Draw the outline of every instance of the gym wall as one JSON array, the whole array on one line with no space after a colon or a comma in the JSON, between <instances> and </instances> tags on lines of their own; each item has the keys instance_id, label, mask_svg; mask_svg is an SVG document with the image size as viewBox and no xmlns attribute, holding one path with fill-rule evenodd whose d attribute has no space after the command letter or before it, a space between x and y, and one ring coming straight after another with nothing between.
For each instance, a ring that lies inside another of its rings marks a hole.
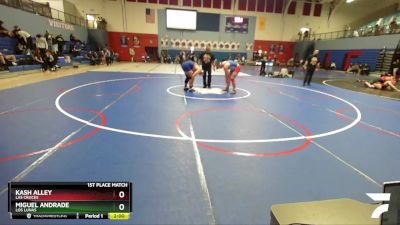
<instances>
[{"instance_id":1,"label":"gym wall","mask_svg":"<svg viewBox=\"0 0 400 225\"><path fill-rule=\"evenodd\" d=\"M395 49L400 39L400 34L396 34L392 35L387 35L353 38L347 38L332 40L325 40L310 42L295 42L295 54L300 55L300 58L304 58L311 50L310 45L320 50L320 54L319 54L321 62L326 63L333 61L336 63L338 69L344 70L349 63L366 63L370 65L372 71L374 71L376 67L378 57L381 50L385 47L389 51ZM349 57L349 55L353 55L353 57Z\"/></svg>"},{"instance_id":2,"label":"gym wall","mask_svg":"<svg viewBox=\"0 0 400 225\"><path fill-rule=\"evenodd\" d=\"M86 27L77 26L69 24L64 25L72 29L67 29L61 28L65 26L59 26L58 27L59 23L64 24L59 21L27 12L2 5L0 5L0 14L6 28L12 30L14 25L18 25L21 29L26 31L32 35L33 37L37 34L44 34L47 29L50 33L57 34L62 34L65 40L69 40L70 33L72 33L78 38L83 41L87 42L88 35L88 31Z\"/></svg>"},{"instance_id":3,"label":"gym wall","mask_svg":"<svg viewBox=\"0 0 400 225\"><path fill-rule=\"evenodd\" d=\"M199 43L199 47L194 49L197 51L203 51L208 43L211 45L214 52L220 55L224 52L229 53L234 57L239 54L248 58L252 55L253 48L245 48L253 45L256 21L256 17L245 17L249 19L248 26L248 33L235 33L225 32L226 17L230 15L225 15L209 13L198 13L198 19L202 19L196 23L203 24L203 30L198 27L196 31L185 31L170 29L166 29L166 12L163 8L158 11L158 23L159 51L164 50L168 50L169 52L173 52L172 57L174 58L177 51L182 50L188 51L189 47L189 44ZM218 28L213 30L206 27L206 24L215 24L216 22ZM173 43L176 41L182 44L178 46ZM185 46L181 45L185 42Z\"/></svg>"}]
</instances>

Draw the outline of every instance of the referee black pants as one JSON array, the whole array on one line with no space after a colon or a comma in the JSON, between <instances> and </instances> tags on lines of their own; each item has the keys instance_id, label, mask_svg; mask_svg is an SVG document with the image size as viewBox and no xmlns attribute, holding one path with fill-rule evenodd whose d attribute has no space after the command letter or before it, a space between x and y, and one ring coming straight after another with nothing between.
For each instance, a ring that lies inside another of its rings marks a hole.
<instances>
[{"instance_id":1,"label":"referee black pants","mask_svg":"<svg viewBox=\"0 0 400 225\"><path fill-rule=\"evenodd\" d=\"M313 73L314 75L314 70L306 70L305 77L304 76L303 86L307 83L309 86L312 79Z\"/></svg>"},{"instance_id":2,"label":"referee black pants","mask_svg":"<svg viewBox=\"0 0 400 225\"><path fill-rule=\"evenodd\" d=\"M211 87L211 65L207 66L203 66L203 83L204 87ZM208 77L207 75L208 72Z\"/></svg>"}]
</instances>

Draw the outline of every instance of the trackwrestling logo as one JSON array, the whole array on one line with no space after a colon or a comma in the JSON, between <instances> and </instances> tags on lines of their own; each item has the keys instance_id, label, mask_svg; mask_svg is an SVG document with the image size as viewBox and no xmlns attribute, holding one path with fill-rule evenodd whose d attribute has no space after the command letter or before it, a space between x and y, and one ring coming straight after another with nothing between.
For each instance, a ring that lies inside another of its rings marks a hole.
<instances>
[{"instance_id":1,"label":"trackwrestling logo","mask_svg":"<svg viewBox=\"0 0 400 225\"><path fill-rule=\"evenodd\" d=\"M389 193L366 193L368 197L377 202L386 201L386 202L390 201L390 198L391 194ZM389 210L389 204L383 204L379 206L372 212L371 218L377 219L380 218L381 215Z\"/></svg>"}]
</instances>

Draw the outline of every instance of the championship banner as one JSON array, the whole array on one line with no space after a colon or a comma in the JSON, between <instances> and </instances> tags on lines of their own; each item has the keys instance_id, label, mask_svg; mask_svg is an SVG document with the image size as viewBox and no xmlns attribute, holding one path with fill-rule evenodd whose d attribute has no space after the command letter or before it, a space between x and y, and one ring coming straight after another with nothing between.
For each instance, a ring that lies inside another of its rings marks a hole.
<instances>
[{"instance_id":1,"label":"championship banner","mask_svg":"<svg viewBox=\"0 0 400 225\"><path fill-rule=\"evenodd\" d=\"M133 39L133 47L138 48L140 47L140 38L138 36L134 36Z\"/></svg>"},{"instance_id":2,"label":"championship banner","mask_svg":"<svg viewBox=\"0 0 400 225\"><path fill-rule=\"evenodd\" d=\"M275 45L276 44L272 43L270 45L270 54L274 53L275 51Z\"/></svg>"},{"instance_id":3,"label":"championship banner","mask_svg":"<svg viewBox=\"0 0 400 225\"><path fill-rule=\"evenodd\" d=\"M284 54L284 46L285 45L281 44L279 46L279 53L280 55Z\"/></svg>"},{"instance_id":4,"label":"championship banner","mask_svg":"<svg viewBox=\"0 0 400 225\"><path fill-rule=\"evenodd\" d=\"M121 35L120 40L121 47L128 47L128 38L126 36L122 36Z\"/></svg>"},{"instance_id":5,"label":"championship banner","mask_svg":"<svg viewBox=\"0 0 400 225\"><path fill-rule=\"evenodd\" d=\"M261 31L265 31L266 27L266 17L264 16L259 16L258 19L258 30Z\"/></svg>"}]
</instances>

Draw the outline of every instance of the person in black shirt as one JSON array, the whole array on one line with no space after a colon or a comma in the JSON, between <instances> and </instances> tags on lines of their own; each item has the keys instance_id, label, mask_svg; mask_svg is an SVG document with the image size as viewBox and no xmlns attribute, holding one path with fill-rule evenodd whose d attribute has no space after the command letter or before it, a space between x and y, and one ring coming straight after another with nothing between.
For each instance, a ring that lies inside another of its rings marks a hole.
<instances>
[{"instance_id":1,"label":"person in black shirt","mask_svg":"<svg viewBox=\"0 0 400 225\"><path fill-rule=\"evenodd\" d=\"M303 85L304 86L305 86L307 82L308 87L309 86L312 79L312 77L315 71L319 66L319 62L318 58L319 50L314 50L313 54L307 58L307 59L304 64L305 74Z\"/></svg>"},{"instance_id":2,"label":"person in black shirt","mask_svg":"<svg viewBox=\"0 0 400 225\"><path fill-rule=\"evenodd\" d=\"M265 56L261 59L261 63L260 74L258 75L263 76L267 75L266 74L265 68L266 70L267 57Z\"/></svg>"},{"instance_id":3,"label":"person in black shirt","mask_svg":"<svg viewBox=\"0 0 400 225\"><path fill-rule=\"evenodd\" d=\"M0 20L0 37L11 37L11 32L7 30L7 29L3 27L3 22L4 21Z\"/></svg>"},{"instance_id":4,"label":"person in black shirt","mask_svg":"<svg viewBox=\"0 0 400 225\"><path fill-rule=\"evenodd\" d=\"M207 46L205 52L204 52L200 55L200 59L202 63L203 75L203 88L211 88L211 76L212 66L216 66L214 64L215 58L213 54L211 52L211 47L209 46ZM207 74L208 72L208 76L207 78ZM204 56L207 55L206 57Z\"/></svg>"},{"instance_id":5,"label":"person in black shirt","mask_svg":"<svg viewBox=\"0 0 400 225\"><path fill-rule=\"evenodd\" d=\"M53 44L56 44L56 48L57 50L56 52L58 55L62 55L63 54L63 50L65 43L65 41L61 34L60 34L56 36L55 37L53 41L52 40Z\"/></svg>"}]
</instances>

